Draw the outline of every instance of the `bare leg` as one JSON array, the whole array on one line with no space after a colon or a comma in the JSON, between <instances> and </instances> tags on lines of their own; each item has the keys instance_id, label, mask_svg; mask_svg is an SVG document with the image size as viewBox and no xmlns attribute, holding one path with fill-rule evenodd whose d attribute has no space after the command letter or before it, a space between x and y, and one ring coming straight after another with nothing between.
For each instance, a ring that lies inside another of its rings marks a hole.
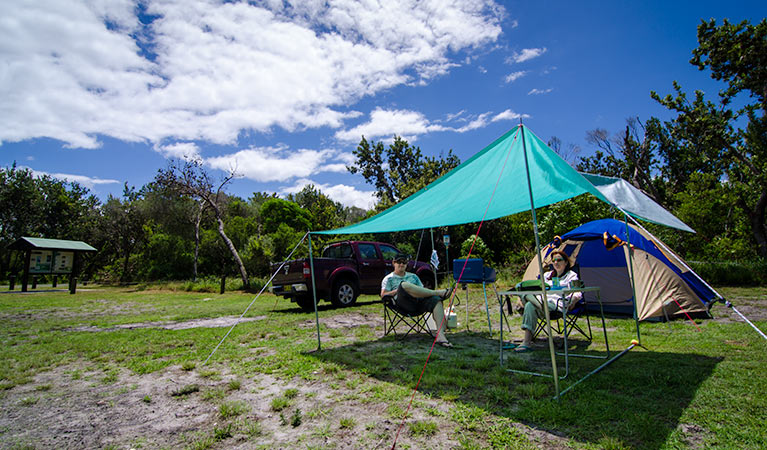
<instances>
[{"instance_id":1,"label":"bare leg","mask_svg":"<svg viewBox=\"0 0 767 450\"><path fill-rule=\"evenodd\" d=\"M528 347L531 347L533 344L533 335L531 331L527 329L524 329L524 336L523 341L521 345Z\"/></svg>"},{"instance_id":2,"label":"bare leg","mask_svg":"<svg viewBox=\"0 0 767 450\"><path fill-rule=\"evenodd\" d=\"M421 286L418 286L409 282L402 282L401 287L411 296L415 298L425 298L433 296L438 296L444 298L449 289L438 290L434 290L425 288Z\"/></svg>"},{"instance_id":3,"label":"bare leg","mask_svg":"<svg viewBox=\"0 0 767 450\"><path fill-rule=\"evenodd\" d=\"M444 330L446 329L446 321L442 302L438 302L432 311L433 319L439 328L437 332L437 336L436 338L437 342L448 342L445 336Z\"/></svg>"}]
</instances>

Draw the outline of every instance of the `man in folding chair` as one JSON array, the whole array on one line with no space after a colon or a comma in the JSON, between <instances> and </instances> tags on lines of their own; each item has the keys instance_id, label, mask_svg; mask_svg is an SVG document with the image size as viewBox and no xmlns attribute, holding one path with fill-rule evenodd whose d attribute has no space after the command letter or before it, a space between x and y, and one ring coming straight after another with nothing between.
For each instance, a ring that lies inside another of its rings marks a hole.
<instances>
[{"instance_id":1,"label":"man in folding chair","mask_svg":"<svg viewBox=\"0 0 767 450\"><path fill-rule=\"evenodd\" d=\"M431 311L434 320L438 327L436 343L444 347L453 347L444 335L446 324L442 300L449 298L452 293L453 287L442 290L433 290L424 288L418 276L406 271L409 258L405 255L400 253L393 258L394 271L383 278L381 286L381 297L391 296L398 307L412 314L423 314Z\"/></svg>"},{"instance_id":2,"label":"man in folding chair","mask_svg":"<svg viewBox=\"0 0 767 450\"><path fill-rule=\"evenodd\" d=\"M544 309L539 295L527 295L522 300L524 304L523 318L521 327L524 331L524 341L513 350L520 353L532 351L534 334L538 319L544 317ZM553 269L544 274L544 282L551 287L556 279L559 286L568 286L579 278L577 273L571 269L574 265L574 261L563 251L555 250L548 256ZM563 312L566 306L571 310L582 298L582 292L572 293L565 297L555 291L550 291L546 294L549 310Z\"/></svg>"}]
</instances>

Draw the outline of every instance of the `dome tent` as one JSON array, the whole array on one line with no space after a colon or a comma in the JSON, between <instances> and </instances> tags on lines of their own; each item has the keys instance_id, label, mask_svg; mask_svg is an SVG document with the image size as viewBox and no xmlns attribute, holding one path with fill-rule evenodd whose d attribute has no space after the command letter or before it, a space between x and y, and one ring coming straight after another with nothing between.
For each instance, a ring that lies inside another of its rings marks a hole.
<instances>
[{"instance_id":1,"label":"dome tent","mask_svg":"<svg viewBox=\"0 0 767 450\"><path fill-rule=\"evenodd\" d=\"M634 315L634 291L632 287L628 244L633 248L633 273L635 282L637 320L644 320L687 313L706 316L710 305L718 298L717 294L684 265L679 263L682 259L675 254L671 255L666 245L656 241L655 237L631 224L627 229L626 223L613 219L604 219L589 222L566 233L542 249L542 257L546 257L553 250L560 249L575 259L581 279L588 285L601 287L600 293L605 312L616 314ZM537 258L533 258L526 271L523 279L535 279L538 275ZM598 310L599 304L595 294L590 293L585 296L588 308Z\"/></svg>"}]
</instances>

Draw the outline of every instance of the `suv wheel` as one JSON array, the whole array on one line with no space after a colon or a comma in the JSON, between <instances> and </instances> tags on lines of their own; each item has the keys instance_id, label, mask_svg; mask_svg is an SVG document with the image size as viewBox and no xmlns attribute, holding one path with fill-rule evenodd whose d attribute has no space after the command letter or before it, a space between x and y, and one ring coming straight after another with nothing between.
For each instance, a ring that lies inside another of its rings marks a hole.
<instances>
[{"instance_id":1,"label":"suv wheel","mask_svg":"<svg viewBox=\"0 0 767 450\"><path fill-rule=\"evenodd\" d=\"M309 312L314 312L314 301L312 296L307 296L303 295L295 297L296 304L304 311Z\"/></svg>"},{"instance_id":2,"label":"suv wheel","mask_svg":"<svg viewBox=\"0 0 767 450\"><path fill-rule=\"evenodd\" d=\"M354 304L359 294L358 289L355 282L347 278L343 278L336 281L334 285L331 298L331 302L338 307L346 307Z\"/></svg>"}]
</instances>

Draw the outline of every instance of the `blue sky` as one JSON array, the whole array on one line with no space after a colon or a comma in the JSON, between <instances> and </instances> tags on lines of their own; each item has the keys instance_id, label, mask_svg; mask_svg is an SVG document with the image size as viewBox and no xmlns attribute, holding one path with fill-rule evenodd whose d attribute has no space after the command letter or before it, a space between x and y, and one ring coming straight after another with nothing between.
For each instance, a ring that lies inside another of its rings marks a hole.
<instances>
[{"instance_id":1,"label":"blue sky","mask_svg":"<svg viewBox=\"0 0 767 450\"><path fill-rule=\"evenodd\" d=\"M587 131L600 128L619 133L629 116L669 118L669 113L650 98L649 92L672 93L672 80L678 80L686 91L703 90L711 101L722 86L688 63L696 43L696 28L702 18L760 21L767 10L761 1L537 2L473 0L435 1L270 1L247 3L206 0L70 0L11 1L5 4L0 29L0 166L16 165L83 184L102 199L121 194L124 183L138 187L150 181L169 158L198 157L218 177L233 169L240 175L227 190L246 199L254 192L292 193L311 183L343 204L370 207L373 188L344 169L361 135L376 141L402 136L429 156L452 150L464 161L522 120L544 142L556 135L565 147L578 146L583 157L595 150L585 139Z\"/></svg>"}]
</instances>

